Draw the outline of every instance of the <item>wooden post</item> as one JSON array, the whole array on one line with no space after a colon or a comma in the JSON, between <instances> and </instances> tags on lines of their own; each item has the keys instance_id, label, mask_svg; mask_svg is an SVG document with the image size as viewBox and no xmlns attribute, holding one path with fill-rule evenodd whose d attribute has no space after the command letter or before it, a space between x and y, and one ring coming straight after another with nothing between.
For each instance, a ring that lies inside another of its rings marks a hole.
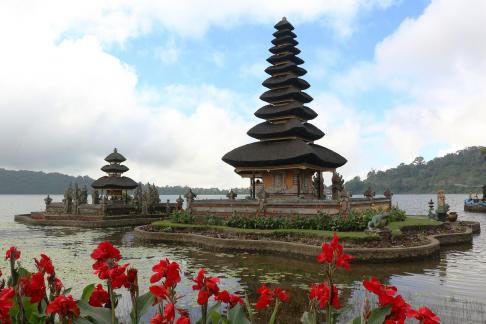
<instances>
[{"instance_id":1,"label":"wooden post","mask_svg":"<svg viewBox=\"0 0 486 324\"><path fill-rule=\"evenodd\" d=\"M301 179L300 174L300 169L297 173L297 197L300 197L300 190L301 192L300 183Z\"/></svg>"},{"instance_id":2,"label":"wooden post","mask_svg":"<svg viewBox=\"0 0 486 324\"><path fill-rule=\"evenodd\" d=\"M318 199L321 199L322 198L322 194L321 181L322 175L321 171L318 171L317 177L318 183Z\"/></svg>"},{"instance_id":3,"label":"wooden post","mask_svg":"<svg viewBox=\"0 0 486 324\"><path fill-rule=\"evenodd\" d=\"M256 199L256 189L255 176L253 175L251 179L251 197L252 199Z\"/></svg>"}]
</instances>

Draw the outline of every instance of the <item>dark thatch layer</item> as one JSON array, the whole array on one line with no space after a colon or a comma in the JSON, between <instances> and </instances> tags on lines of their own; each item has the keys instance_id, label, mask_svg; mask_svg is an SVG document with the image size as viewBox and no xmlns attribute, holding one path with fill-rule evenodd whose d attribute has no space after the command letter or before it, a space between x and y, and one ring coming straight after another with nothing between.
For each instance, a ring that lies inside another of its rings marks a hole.
<instances>
[{"instance_id":1,"label":"dark thatch layer","mask_svg":"<svg viewBox=\"0 0 486 324\"><path fill-rule=\"evenodd\" d=\"M310 141L318 140L324 136L323 132L313 125L308 123L302 123L299 119L294 118L282 123L278 123L264 122L257 125L250 129L247 133L251 137L262 140L267 139L286 137L298 137Z\"/></svg>"},{"instance_id":2,"label":"dark thatch layer","mask_svg":"<svg viewBox=\"0 0 486 324\"><path fill-rule=\"evenodd\" d=\"M282 88L272 89L267 91L263 93L260 97L260 99L269 103L281 102L282 101L294 100L303 103L309 103L314 99L306 93L302 91L298 88L294 86L287 86Z\"/></svg>"},{"instance_id":3,"label":"dark thatch layer","mask_svg":"<svg viewBox=\"0 0 486 324\"><path fill-rule=\"evenodd\" d=\"M128 171L129 169L127 166L118 164L110 164L102 167L101 170L108 173L122 173Z\"/></svg>"},{"instance_id":4,"label":"dark thatch layer","mask_svg":"<svg viewBox=\"0 0 486 324\"><path fill-rule=\"evenodd\" d=\"M296 75L292 73L286 73L288 74L284 74L267 78L262 84L264 86L271 89L277 87L292 85L302 90L304 90L310 87L309 83L306 81L300 78Z\"/></svg>"},{"instance_id":5,"label":"dark thatch layer","mask_svg":"<svg viewBox=\"0 0 486 324\"><path fill-rule=\"evenodd\" d=\"M135 181L130 178L122 176L123 177L108 176L104 176L94 181L91 185L94 189L125 189L129 190L134 189L139 185Z\"/></svg>"},{"instance_id":6,"label":"dark thatch layer","mask_svg":"<svg viewBox=\"0 0 486 324\"><path fill-rule=\"evenodd\" d=\"M286 29L290 30L294 30L294 27L289 23L285 17L283 17L278 23L274 25L274 28L278 30L282 30Z\"/></svg>"},{"instance_id":7,"label":"dark thatch layer","mask_svg":"<svg viewBox=\"0 0 486 324\"><path fill-rule=\"evenodd\" d=\"M117 152L117 150L115 147L114 152L113 152L106 157L105 160L106 161L111 163L112 162L116 162L120 163L126 161L126 159L124 156Z\"/></svg>"},{"instance_id":8,"label":"dark thatch layer","mask_svg":"<svg viewBox=\"0 0 486 324\"><path fill-rule=\"evenodd\" d=\"M284 105L266 105L262 107L255 112L255 116L259 118L266 119L272 119L281 117L286 116L294 116L302 118L304 120L309 120L313 119L317 117L317 113L312 109L297 102L293 101Z\"/></svg>"},{"instance_id":9,"label":"dark thatch layer","mask_svg":"<svg viewBox=\"0 0 486 324\"><path fill-rule=\"evenodd\" d=\"M302 140L287 140L285 141L264 141L248 144L237 148L229 152L223 156L222 160L234 167L267 167L284 165L299 164L305 163L325 168L337 168L345 164L347 161L344 157L326 148L316 144L308 143Z\"/></svg>"}]
</instances>

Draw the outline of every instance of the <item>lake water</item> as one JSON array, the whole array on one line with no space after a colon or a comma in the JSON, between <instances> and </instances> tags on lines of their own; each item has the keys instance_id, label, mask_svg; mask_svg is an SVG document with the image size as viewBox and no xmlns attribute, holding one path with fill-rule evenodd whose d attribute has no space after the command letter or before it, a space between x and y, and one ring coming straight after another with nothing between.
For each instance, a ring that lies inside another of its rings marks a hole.
<instances>
[{"instance_id":1,"label":"lake water","mask_svg":"<svg viewBox=\"0 0 486 324\"><path fill-rule=\"evenodd\" d=\"M97 282L97 278L92 275L90 253L100 241L109 240L120 248L125 261L138 268L143 291L147 287L152 265L163 257L180 262L183 272L183 279L178 291L182 296L181 305L190 309L192 314L198 311L190 280L201 266L206 268L209 274L221 277L221 288L239 292L247 291L253 301L257 298L256 289L263 283L280 286L290 291L293 300L280 317L280 323L299 323L299 317L307 305L306 291L309 284L322 280L321 266L314 262L276 256L241 253L217 253L196 247L164 244L148 244L135 240L131 228L105 229L96 230L62 227L41 227L25 225L13 222L13 215L42 209L44 195L0 195L0 251L2 256L8 247L15 244L22 252L23 264L29 268L33 267L31 260L42 252L50 256L57 267L57 273L67 287L73 287L73 293L76 298L85 284ZM340 271L337 280L343 290L342 303L347 305L338 322L346 322L359 310L363 295L361 280L370 276L376 276L381 280L398 287L400 293L414 306L427 305L439 314L445 323L486 323L486 233L474 236L473 243L450 248L441 251L440 255L426 260L385 264L355 264L348 272ZM428 201L436 195L395 195L392 201L413 215L426 214ZM461 220L480 221L485 232L486 214L464 213L462 204L467 195L451 195L446 196L452 210L458 212ZM120 310L122 318L127 307L122 307L127 301L125 297ZM162 201L169 199L174 201L177 196L161 196ZM6 273L7 262L0 262L0 268ZM59 201L62 197L54 195L54 200Z\"/></svg>"}]
</instances>

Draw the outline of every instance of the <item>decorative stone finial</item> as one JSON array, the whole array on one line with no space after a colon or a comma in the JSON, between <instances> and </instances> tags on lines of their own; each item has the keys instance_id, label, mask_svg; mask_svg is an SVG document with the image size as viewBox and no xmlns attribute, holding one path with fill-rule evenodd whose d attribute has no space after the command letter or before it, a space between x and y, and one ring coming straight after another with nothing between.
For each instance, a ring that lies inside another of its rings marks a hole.
<instances>
[{"instance_id":1,"label":"decorative stone finial","mask_svg":"<svg viewBox=\"0 0 486 324\"><path fill-rule=\"evenodd\" d=\"M115 147L113 151L115 153L117 153L117 148Z\"/></svg>"},{"instance_id":2,"label":"decorative stone finial","mask_svg":"<svg viewBox=\"0 0 486 324\"><path fill-rule=\"evenodd\" d=\"M282 17L282 21L287 21L287 19L284 15L284 17Z\"/></svg>"}]
</instances>

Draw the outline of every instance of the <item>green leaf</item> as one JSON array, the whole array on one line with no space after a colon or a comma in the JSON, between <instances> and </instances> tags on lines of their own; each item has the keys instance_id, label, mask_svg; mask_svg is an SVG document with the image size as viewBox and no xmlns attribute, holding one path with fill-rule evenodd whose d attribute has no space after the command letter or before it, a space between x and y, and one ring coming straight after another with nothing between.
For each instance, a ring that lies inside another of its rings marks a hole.
<instances>
[{"instance_id":1,"label":"green leaf","mask_svg":"<svg viewBox=\"0 0 486 324\"><path fill-rule=\"evenodd\" d=\"M210 318L210 323L214 324L218 324L221 318L221 314L219 312L215 311L212 311L208 313L208 317Z\"/></svg>"},{"instance_id":2,"label":"green leaf","mask_svg":"<svg viewBox=\"0 0 486 324\"><path fill-rule=\"evenodd\" d=\"M77 302L77 304L80 310L80 316L90 320L94 323L98 323L102 324L107 323L111 323L111 310L107 308L97 307L93 307L86 302L81 300Z\"/></svg>"},{"instance_id":3,"label":"green leaf","mask_svg":"<svg viewBox=\"0 0 486 324\"><path fill-rule=\"evenodd\" d=\"M361 316L357 316L359 317L354 318L352 322L352 324L361 324Z\"/></svg>"},{"instance_id":4,"label":"green leaf","mask_svg":"<svg viewBox=\"0 0 486 324\"><path fill-rule=\"evenodd\" d=\"M136 318L137 323L139 322L142 315L150 309L154 302L154 300L153 295L149 292L146 293L138 297L136 302L137 316L137 320ZM135 315L133 310L132 308L131 315L130 313L132 319L133 319Z\"/></svg>"},{"instance_id":5,"label":"green leaf","mask_svg":"<svg viewBox=\"0 0 486 324\"><path fill-rule=\"evenodd\" d=\"M247 310L249 318L249 321L252 323L254 323L253 314L253 312L251 304L248 297L247 293L245 291L245 296L244 300L245 306Z\"/></svg>"},{"instance_id":6,"label":"green leaf","mask_svg":"<svg viewBox=\"0 0 486 324\"><path fill-rule=\"evenodd\" d=\"M385 320L386 316L388 316L391 312L391 305L385 307L372 309L370 316L368 320L368 324L382 324Z\"/></svg>"},{"instance_id":7,"label":"green leaf","mask_svg":"<svg viewBox=\"0 0 486 324\"><path fill-rule=\"evenodd\" d=\"M247 318L243 307L241 304L237 303L228 313L228 319L231 324L249 324L250 322Z\"/></svg>"},{"instance_id":8,"label":"green leaf","mask_svg":"<svg viewBox=\"0 0 486 324\"><path fill-rule=\"evenodd\" d=\"M315 313L312 313L305 311L301 318L301 322L304 324L316 324L317 322L315 317Z\"/></svg>"},{"instance_id":9,"label":"green leaf","mask_svg":"<svg viewBox=\"0 0 486 324\"><path fill-rule=\"evenodd\" d=\"M79 318L74 319L73 324L91 324L94 322L91 322L91 321L87 319L82 317L77 317Z\"/></svg>"},{"instance_id":10,"label":"green leaf","mask_svg":"<svg viewBox=\"0 0 486 324\"><path fill-rule=\"evenodd\" d=\"M84 302L89 302L89 300L95 287L95 284L89 284L84 288L82 293L81 300L86 301Z\"/></svg>"}]
</instances>

